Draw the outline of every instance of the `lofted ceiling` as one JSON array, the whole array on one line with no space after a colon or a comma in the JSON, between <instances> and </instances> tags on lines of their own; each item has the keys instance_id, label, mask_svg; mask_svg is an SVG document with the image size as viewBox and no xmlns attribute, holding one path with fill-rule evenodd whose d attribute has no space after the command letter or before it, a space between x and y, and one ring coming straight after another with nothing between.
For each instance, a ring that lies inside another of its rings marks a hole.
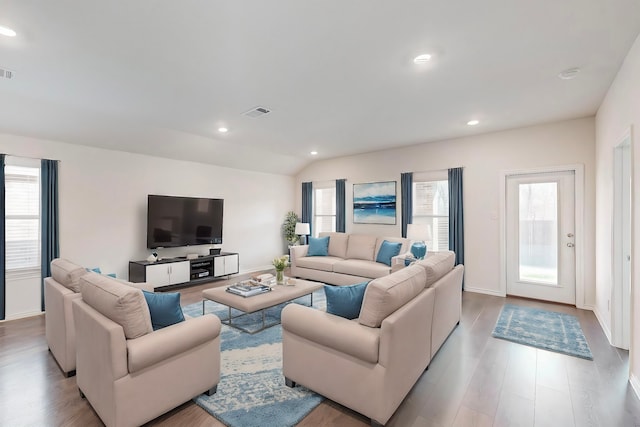
<instances>
[{"instance_id":1,"label":"lofted ceiling","mask_svg":"<svg viewBox=\"0 0 640 427\"><path fill-rule=\"evenodd\" d=\"M311 161L586 116L594 115L640 29L640 2L636 0L539 0L535 1L413 0L321 0L226 1L212 0L0 0L0 25L16 30L17 37L0 36L0 68L13 71L13 79L0 79L0 132L266 172L294 174ZM577 78L565 81L557 76L562 70L579 66ZM260 105L272 111L255 119L242 114ZM433 58L424 65L413 64L414 56L429 52ZM481 121L477 126L466 126L471 118ZM223 126L229 129L226 134L217 131Z\"/></svg>"}]
</instances>

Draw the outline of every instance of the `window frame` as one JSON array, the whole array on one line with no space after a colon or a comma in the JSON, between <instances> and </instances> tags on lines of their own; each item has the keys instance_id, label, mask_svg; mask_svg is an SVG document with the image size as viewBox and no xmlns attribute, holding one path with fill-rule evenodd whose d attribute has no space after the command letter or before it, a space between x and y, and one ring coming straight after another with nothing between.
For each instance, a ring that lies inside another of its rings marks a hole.
<instances>
[{"instance_id":1,"label":"window frame","mask_svg":"<svg viewBox=\"0 0 640 427\"><path fill-rule=\"evenodd\" d=\"M448 211L446 214L437 215L433 214L421 215L416 214L416 195L415 186L419 183L429 183L441 181L444 181L448 183L448 172L445 170L441 171L436 171L413 173L412 194L413 199L412 204L412 223L419 224L426 224L431 225L431 241L426 242L428 249L433 251L440 250L450 250L451 241L449 241L448 234L450 224L448 223L449 217ZM434 219L446 219L447 223L447 245L445 249L439 246L435 249L433 244L436 232L433 228ZM446 205L448 206L449 202L448 197L448 190L446 193Z\"/></svg>"},{"instance_id":2,"label":"window frame","mask_svg":"<svg viewBox=\"0 0 640 427\"><path fill-rule=\"evenodd\" d=\"M332 223L332 230L329 230L329 232L335 232L336 228L336 223L337 213L335 197L336 193L336 185L335 181L325 181L321 182L313 182L312 195L313 193L312 207L313 212L312 219L312 237L318 237L320 232L327 232L327 230L319 230L317 219L320 217L325 218L329 217L333 218ZM317 211L318 204L316 198L317 193L315 192L318 190L324 190L327 189L333 189L334 196L333 205L333 214L330 215L326 214L318 214Z\"/></svg>"},{"instance_id":3,"label":"window frame","mask_svg":"<svg viewBox=\"0 0 640 427\"><path fill-rule=\"evenodd\" d=\"M12 267L5 263L5 272L7 280L14 279L41 278L41 261L42 241L41 218L42 214L41 193L41 169L39 160L12 156L5 157L5 195L7 182L14 181L8 177L16 175L10 172L11 167L22 167L34 169L38 170L37 179L37 195L38 205L37 214L29 215L22 214L18 215L13 215L5 213L5 239L7 234L6 229L8 221L13 220L37 220L37 255L34 264L26 267ZM5 250L9 251L5 240Z\"/></svg>"}]
</instances>

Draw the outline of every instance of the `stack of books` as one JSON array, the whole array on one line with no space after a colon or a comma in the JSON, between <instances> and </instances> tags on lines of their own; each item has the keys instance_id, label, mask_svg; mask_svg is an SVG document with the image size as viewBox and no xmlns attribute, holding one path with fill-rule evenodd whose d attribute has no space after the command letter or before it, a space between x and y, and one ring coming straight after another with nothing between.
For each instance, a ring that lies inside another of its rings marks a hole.
<instances>
[{"instance_id":1,"label":"stack of books","mask_svg":"<svg viewBox=\"0 0 640 427\"><path fill-rule=\"evenodd\" d=\"M270 287L264 284L257 282L253 280L247 280L232 285L227 287L226 291L231 293L245 297L249 297L271 291Z\"/></svg>"}]
</instances>

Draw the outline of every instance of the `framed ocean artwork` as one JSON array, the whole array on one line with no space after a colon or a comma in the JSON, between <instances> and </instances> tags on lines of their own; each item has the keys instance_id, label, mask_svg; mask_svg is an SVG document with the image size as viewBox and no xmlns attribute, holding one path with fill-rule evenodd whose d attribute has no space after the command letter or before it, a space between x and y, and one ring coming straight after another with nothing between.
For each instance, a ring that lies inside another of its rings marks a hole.
<instances>
[{"instance_id":1,"label":"framed ocean artwork","mask_svg":"<svg viewBox=\"0 0 640 427\"><path fill-rule=\"evenodd\" d=\"M361 224L396 224L396 181L390 181L386 182L380 182L356 184L353 185L353 222Z\"/></svg>"}]
</instances>

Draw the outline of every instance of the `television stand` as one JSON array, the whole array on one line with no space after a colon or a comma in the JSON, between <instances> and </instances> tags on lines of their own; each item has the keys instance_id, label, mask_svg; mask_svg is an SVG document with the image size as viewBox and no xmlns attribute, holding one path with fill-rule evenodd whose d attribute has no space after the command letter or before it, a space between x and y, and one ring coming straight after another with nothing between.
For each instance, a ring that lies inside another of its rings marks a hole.
<instances>
[{"instance_id":1,"label":"television stand","mask_svg":"<svg viewBox=\"0 0 640 427\"><path fill-rule=\"evenodd\" d=\"M186 259L186 257L167 258L154 262L145 261L129 261L129 281L135 283L146 282L153 285L154 289L177 285L194 285L212 281L219 278L228 277L239 272L239 254L231 252L222 252L216 255L203 255L195 259Z\"/></svg>"}]
</instances>

